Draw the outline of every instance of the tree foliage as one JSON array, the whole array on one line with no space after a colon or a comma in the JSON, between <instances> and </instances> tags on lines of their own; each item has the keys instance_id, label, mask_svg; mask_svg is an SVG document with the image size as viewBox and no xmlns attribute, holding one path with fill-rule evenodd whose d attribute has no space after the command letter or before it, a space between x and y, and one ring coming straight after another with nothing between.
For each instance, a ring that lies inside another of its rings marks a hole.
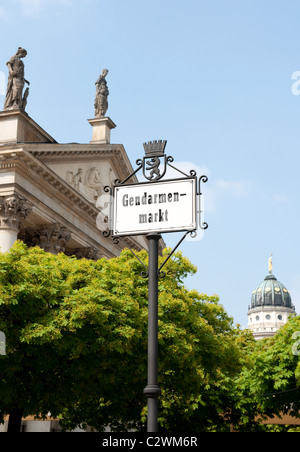
<instances>
[{"instance_id":1,"label":"tree foliage","mask_svg":"<svg viewBox=\"0 0 300 452\"><path fill-rule=\"evenodd\" d=\"M129 250L124 250L119 257L94 261L47 253L39 248L30 248L18 241L8 253L0 254L0 330L6 335L6 355L0 355L0 417L16 410L24 415L43 417L50 413L61 418L63 427L68 429L87 424L100 431L108 425L114 430L145 430L147 408L143 390L147 383L147 360L148 280L141 277L142 265ZM229 431L230 423L239 431L272 431L257 422L258 418L290 412L296 416L299 411L300 366L299 361L300 317L295 317L272 338L256 341L250 332L235 327L216 296L210 296L186 289L183 283L185 276L196 273L196 269L179 251L165 264L166 277L159 280L159 384L162 390L159 400L159 422L161 431ZM138 253L138 258L148 266L148 254L144 251ZM161 262L170 250L165 250Z\"/></svg>"},{"instance_id":2,"label":"tree foliage","mask_svg":"<svg viewBox=\"0 0 300 452\"><path fill-rule=\"evenodd\" d=\"M110 260L102 259L97 261L79 260L62 254L54 256L38 248L29 248L18 241L9 253L0 255L0 330L6 334L6 355L0 358L0 411L2 416L15 408L21 409L24 416L28 415L45 416L49 411L54 416L61 416L66 427L71 428L76 425L86 423L100 430L108 424L114 429L143 428L146 412L146 400L143 394L147 376L147 280L140 277L141 265L127 249L118 257ZM239 368L239 351L233 340L232 322L215 296L211 297L183 287L183 278L197 269L178 252L166 265L166 277L159 281L159 383L162 389L160 400L160 423L162 429L203 429L220 419L227 406L226 393L231 387L231 378ZM148 255L143 250L138 257L147 264Z\"/></svg>"},{"instance_id":3,"label":"tree foliage","mask_svg":"<svg viewBox=\"0 0 300 452\"><path fill-rule=\"evenodd\" d=\"M258 341L248 342L244 348L244 361L242 370L236 380L237 397L232 411L232 420L237 430L244 431L263 431L267 428L259 424L260 421L276 416L280 417L284 414L288 414L296 418L300 418L300 382L299 375L300 361L299 356L300 316L290 317L289 322L277 331L273 337L262 339Z\"/></svg>"}]
</instances>

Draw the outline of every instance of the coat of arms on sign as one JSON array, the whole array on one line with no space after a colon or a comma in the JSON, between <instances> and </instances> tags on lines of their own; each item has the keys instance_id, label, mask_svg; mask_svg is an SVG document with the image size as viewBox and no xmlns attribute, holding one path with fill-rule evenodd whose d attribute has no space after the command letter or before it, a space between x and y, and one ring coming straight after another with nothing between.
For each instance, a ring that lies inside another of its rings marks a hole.
<instances>
[{"instance_id":1,"label":"coat of arms on sign","mask_svg":"<svg viewBox=\"0 0 300 452\"><path fill-rule=\"evenodd\" d=\"M145 155L143 159L143 174L146 179L150 181L155 181L161 179L164 175L166 171L166 156L164 152L167 141L165 140L160 140L158 141L153 141L143 144L145 152Z\"/></svg>"}]
</instances>

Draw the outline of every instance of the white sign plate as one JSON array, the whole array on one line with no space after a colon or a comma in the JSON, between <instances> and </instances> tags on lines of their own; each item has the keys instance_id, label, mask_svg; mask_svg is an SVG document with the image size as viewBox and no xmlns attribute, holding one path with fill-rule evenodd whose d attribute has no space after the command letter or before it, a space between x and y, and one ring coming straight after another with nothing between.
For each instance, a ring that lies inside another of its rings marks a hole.
<instances>
[{"instance_id":1,"label":"white sign plate","mask_svg":"<svg viewBox=\"0 0 300 452\"><path fill-rule=\"evenodd\" d=\"M189 178L169 180L158 182L143 183L128 185L114 186L113 225L113 235L116 236L146 234L152 232L160 232L158 233L181 231L194 231L197 227L196 192L196 177Z\"/></svg>"}]
</instances>

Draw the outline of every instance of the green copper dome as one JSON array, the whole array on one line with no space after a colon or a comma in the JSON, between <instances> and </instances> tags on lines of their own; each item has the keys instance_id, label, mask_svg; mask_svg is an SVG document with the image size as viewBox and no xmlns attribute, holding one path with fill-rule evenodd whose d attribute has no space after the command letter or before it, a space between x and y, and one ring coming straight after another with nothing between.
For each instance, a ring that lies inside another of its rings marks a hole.
<instances>
[{"instance_id":1,"label":"green copper dome","mask_svg":"<svg viewBox=\"0 0 300 452\"><path fill-rule=\"evenodd\" d=\"M280 306L294 309L289 291L286 288L282 283L278 281L274 275L270 271L262 283L253 291L251 301L251 309L256 307L265 306Z\"/></svg>"}]
</instances>

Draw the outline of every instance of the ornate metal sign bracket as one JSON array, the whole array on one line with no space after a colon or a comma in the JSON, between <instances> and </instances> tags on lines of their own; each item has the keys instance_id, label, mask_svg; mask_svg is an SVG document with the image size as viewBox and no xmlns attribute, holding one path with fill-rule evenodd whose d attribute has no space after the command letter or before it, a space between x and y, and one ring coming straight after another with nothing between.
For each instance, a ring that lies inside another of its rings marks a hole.
<instances>
[{"instance_id":1,"label":"ornate metal sign bracket","mask_svg":"<svg viewBox=\"0 0 300 452\"><path fill-rule=\"evenodd\" d=\"M143 144L145 152L145 156L141 159L136 159L137 168L123 180L116 179L113 187L126 186L126 183L141 170L145 179L154 184L162 179L166 174L168 167L170 167L181 175L187 178L193 177L197 179L197 220L198 228L203 230L207 229L208 225L207 223L203 221L203 209L201 203L202 192L201 191L201 183L206 183L208 179L206 175L201 175L198 180L196 171L192 169L187 173L173 165L174 157L165 155L166 140L159 140L155 141L151 141ZM106 219L107 227L102 233L104 237L110 236L112 231L113 207L113 189L109 186L105 186L104 191L109 194L109 206ZM194 239L197 235L196 228L194 231L188 231ZM187 235L186 232L175 248L176 249ZM116 238L120 235L114 235L114 243L117 243Z\"/></svg>"},{"instance_id":2,"label":"ornate metal sign bracket","mask_svg":"<svg viewBox=\"0 0 300 452\"><path fill-rule=\"evenodd\" d=\"M169 166L171 168L187 178L192 177L197 177L196 171L192 169L188 174L172 164L175 159L171 156L166 156L164 152L167 142L166 140L161 140L157 141L153 141L143 144L145 152L143 159L136 159L137 168L123 180L115 179L115 187L124 185L141 170L145 179L153 183L160 181L165 175ZM197 195L198 201L197 205L198 223L198 227L203 230L207 229L208 224L202 220L203 208L202 210L201 199L202 194L201 189L201 182L206 183L208 179L204 174L197 180ZM111 186L105 186L104 191L109 194L109 211L106 219L107 229L101 233L106 237L110 236L112 230L113 206L113 191ZM193 231L186 231L183 236L165 260L158 270L158 276L161 278L165 276L165 272L161 270L189 233L193 239L197 234L197 230ZM118 244L120 239L131 252L139 261L146 270L140 273L142 277L147 278L149 274L148 269L131 248L120 236L113 236L113 243Z\"/></svg>"}]
</instances>

